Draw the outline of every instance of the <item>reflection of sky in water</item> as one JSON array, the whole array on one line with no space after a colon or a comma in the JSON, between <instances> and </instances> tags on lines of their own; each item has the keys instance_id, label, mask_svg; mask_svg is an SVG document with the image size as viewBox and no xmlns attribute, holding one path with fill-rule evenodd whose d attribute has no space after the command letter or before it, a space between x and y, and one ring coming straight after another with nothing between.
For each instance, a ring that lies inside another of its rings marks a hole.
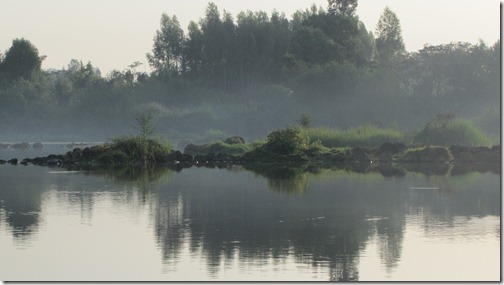
<instances>
[{"instance_id":1,"label":"reflection of sky in water","mask_svg":"<svg viewBox=\"0 0 504 285\"><path fill-rule=\"evenodd\" d=\"M500 220L494 199L499 196L499 175L480 173L454 177L443 177L408 174L406 178L385 179L377 174L356 174L333 171L304 175L301 182L303 191L290 194L281 189L267 188L277 185L249 172L232 172L224 170L191 169L169 174L170 179L156 180L119 181L113 177L90 173L48 174L48 169L41 167L13 168L2 168L13 175L20 170L32 182L38 177L42 190L23 192L33 200L25 206L16 191L0 194L0 279L33 280L264 280L319 280L355 278L361 281L376 280L498 280L500 271ZM15 234L24 228L14 228L5 218L17 208L38 216L38 220L21 236ZM413 186L442 186L440 190L411 190Z\"/></svg>"}]
</instances>

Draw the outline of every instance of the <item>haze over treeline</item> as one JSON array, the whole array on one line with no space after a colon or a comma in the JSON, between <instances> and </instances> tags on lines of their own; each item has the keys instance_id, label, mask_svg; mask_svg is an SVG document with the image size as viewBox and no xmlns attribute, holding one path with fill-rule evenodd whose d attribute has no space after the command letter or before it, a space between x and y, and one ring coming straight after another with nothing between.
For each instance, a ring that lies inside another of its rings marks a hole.
<instances>
[{"instance_id":1,"label":"haze over treeline","mask_svg":"<svg viewBox=\"0 0 504 285\"><path fill-rule=\"evenodd\" d=\"M290 19L280 12L246 11L233 15L221 10L213 3L208 4L205 14L200 20L191 22L184 32L175 15L162 14L151 51L146 51L151 73L137 61L124 70L116 70L104 76L91 62L71 60L66 68L61 70L41 70L41 64L45 57L39 54L35 44L21 37L14 40L11 47L0 55L0 141L20 138L80 140L106 140L113 136L131 133L135 124L133 114L149 112L153 114L156 131L174 141L207 141L237 134L248 139L262 138L271 130L297 124L301 117L308 117L311 125L344 128L366 124L403 129L419 129L436 114L447 113L471 120L489 135L500 133L500 42L471 44L460 42L426 47L416 52L405 52L399 16L385 6L376 27L365 27L355 14L357 0L329 0L327 8L313 6L297 12Z\"/></svg>"}]
</instances>

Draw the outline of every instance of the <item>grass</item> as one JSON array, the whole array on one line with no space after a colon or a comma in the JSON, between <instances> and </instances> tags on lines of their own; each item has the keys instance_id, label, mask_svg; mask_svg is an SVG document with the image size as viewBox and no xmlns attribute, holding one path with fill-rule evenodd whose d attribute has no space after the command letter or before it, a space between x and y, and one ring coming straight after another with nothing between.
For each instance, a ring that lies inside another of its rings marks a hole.
<instances>
[{"instance_id":1,"label":"grass","mask_svg":"<svg viewBox=\"0 0 504 285\"><path fill-rule=\"evenodd\" d=\"M416 143L421 143L431 145L442 145L446 146L453 145L476 146L492 146L493 140L487 136L484 132L473 123L467 120L461 119L455 119L445 124L433 127L427 125L413 137Z\"/></svg>"},{"instance_id":2,"label":"grass","mask_svg":"<svg viewBox=\"0 0 504 285\"><path fill-rule=\"evenodd\" d=\"M158 157L166 155L170 153L172 149L169 143L161 141L160 139L151 139L140 136L125 136L112 139L112 142L106 144L107 150L97 157L98 162L105 164L128 163L134 163L139 162L146 163L150 161L153 161Z\"/></svg>"},{"instance_id":3,"label":"grass","mask_svg":"<svg viewBox=\"0 0 504 285\"><path fill-rule=\"evenodd\" d=\"M393 129L388 129L375 127L366 125L346 130L342 130L333 128L322 127L314 128L309 128L304 130L309 137L311 142L319 141L323 146L332 148L337 147L345 147L349 146L356 147L377 147L386 142L404 142L405 136L403 132Z\"/></svg>"},{"instance_id":4,"label":"grass","mask_svg":"<svg viewBox=\"0 0 504 285\"><path fill-rule=\"evenodd\" d=\"M228 144L222 141L217 142L212 143L202 146L201 150L199 151L203 154L208 154L213 153L217 154L219 153L223 154L238 155L242 155L251 150L252 150L252 147L248 144Z\"/></svg>"}]
</instances>

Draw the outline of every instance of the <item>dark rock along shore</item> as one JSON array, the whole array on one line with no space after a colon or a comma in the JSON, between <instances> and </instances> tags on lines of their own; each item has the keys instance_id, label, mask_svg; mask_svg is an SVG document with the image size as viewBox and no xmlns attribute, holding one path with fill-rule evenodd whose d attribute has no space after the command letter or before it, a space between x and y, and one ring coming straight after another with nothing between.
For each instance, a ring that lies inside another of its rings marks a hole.
<instances>
[{"instance_id":1,"label":"dark rock along shore","mask_svg":"<svg viewBox=\"0 0 504 285\"><path fill-rule=\"evenodd\" d=\"M452 146L448 148L427 146L411 152L403 143L385 143L379 148L351 148L341 152L321 153L304 162L323 163L371 163L378 162L382 164L395 162L402 163L457 162L477 163L501 163L501 146L483 147ZM0 164L13 164L50 166L61 165L94 165L99 164L95 159L108 150L108 146L100 145L82 149L75 148L65 154L57 155L52 154L45 157L26 158L21 161L15 158L7 161L0 159ZM147 163L163 165L170 165L179 164L189 167L194 165L231 164L244 165L242 164L261 162L257 160L222 153L198 154L193 155L173 150L170 154L156 157ZM287 157L279 163L297 162Z\"/></svg>"}]
</instances>

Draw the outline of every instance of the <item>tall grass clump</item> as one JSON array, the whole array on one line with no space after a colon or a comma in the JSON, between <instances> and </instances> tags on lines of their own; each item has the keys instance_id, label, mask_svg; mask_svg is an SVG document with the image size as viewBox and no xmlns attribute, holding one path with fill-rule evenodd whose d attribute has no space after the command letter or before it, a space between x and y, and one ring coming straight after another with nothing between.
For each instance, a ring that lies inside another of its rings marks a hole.
<instances>
[{"instance_id":1,"label":"tall grass clump","mask_svg":"<svg viewBox=\"0 0 504 285\"><path fill-rule=\"evenodd\" d=\"M164 142L159 139L154 139L146 138L136 135L138 136L127 136L115 138L111 141L110 147L116 154L120 153L124 154L124 160L127 162L146 162L155 160L158 157L166 155L170 153L172 149L168 142Z\"/></svg>"},{"instance_id":2,"label":"tall grass clump","mask_svg":"<svg viewBox=\"0 0 504 285\"><path fill-rule=\"evenodd\" d=\"M135 136L125 136L113 138L110 143L107 143L107 151L103 153L97 158L99 162L105 164L128 163L142 163L146 164L170 153L172 149L171 145L167 142L165 142L158 138L150 138L154 132L154 128L152 126L152 117L150 113L146 114L138 114L135 118L138 124L136 128L139 133Z\"/></svg>"},{"instance_id":3,"label":"tall grass clump","mask_svg":"<svg viewBox=\"0 0 504 285\"><path fill-rule=\"evenodd\" d=\"M212 143L202 146L202 147L200 151L201 154L208 154L213 153L217 154L219 153L223 154L238 155L242 155L251 150L252 148L250 145L246 144L229 144L225 142L221 141L216 142Z\"/></svg>"},{"instance_id":4,"label":"tall grass clump","mask_svg":"<svg viewBox=\"0 0 504 285\"><path fill-rule=\"evenodd\" d=\"M310 141L320 141L321 144L327 147L345 147L349 146L354 147L375 147L387 142L403 142L405 138L403 133L400 130L380 128L368 125L366 125L344 130L332 128L322 127L305 129L306 134L310 137Z\"/></svg>"},{"instance_id":5,"label":"tall grass clump","mask_svg":"<svg viewBox=\"0 0 504 285\"><path fill-rule=\"evenodd\" d=\"M492 146L492 140L478 127L470 121L461 118L456 119L452 116L440 114L426 124L424 128L417 133L414 137L415 142L432 145L442 145L446 146L453 145L476 146Z\"/></svg>"}]
</instances>

